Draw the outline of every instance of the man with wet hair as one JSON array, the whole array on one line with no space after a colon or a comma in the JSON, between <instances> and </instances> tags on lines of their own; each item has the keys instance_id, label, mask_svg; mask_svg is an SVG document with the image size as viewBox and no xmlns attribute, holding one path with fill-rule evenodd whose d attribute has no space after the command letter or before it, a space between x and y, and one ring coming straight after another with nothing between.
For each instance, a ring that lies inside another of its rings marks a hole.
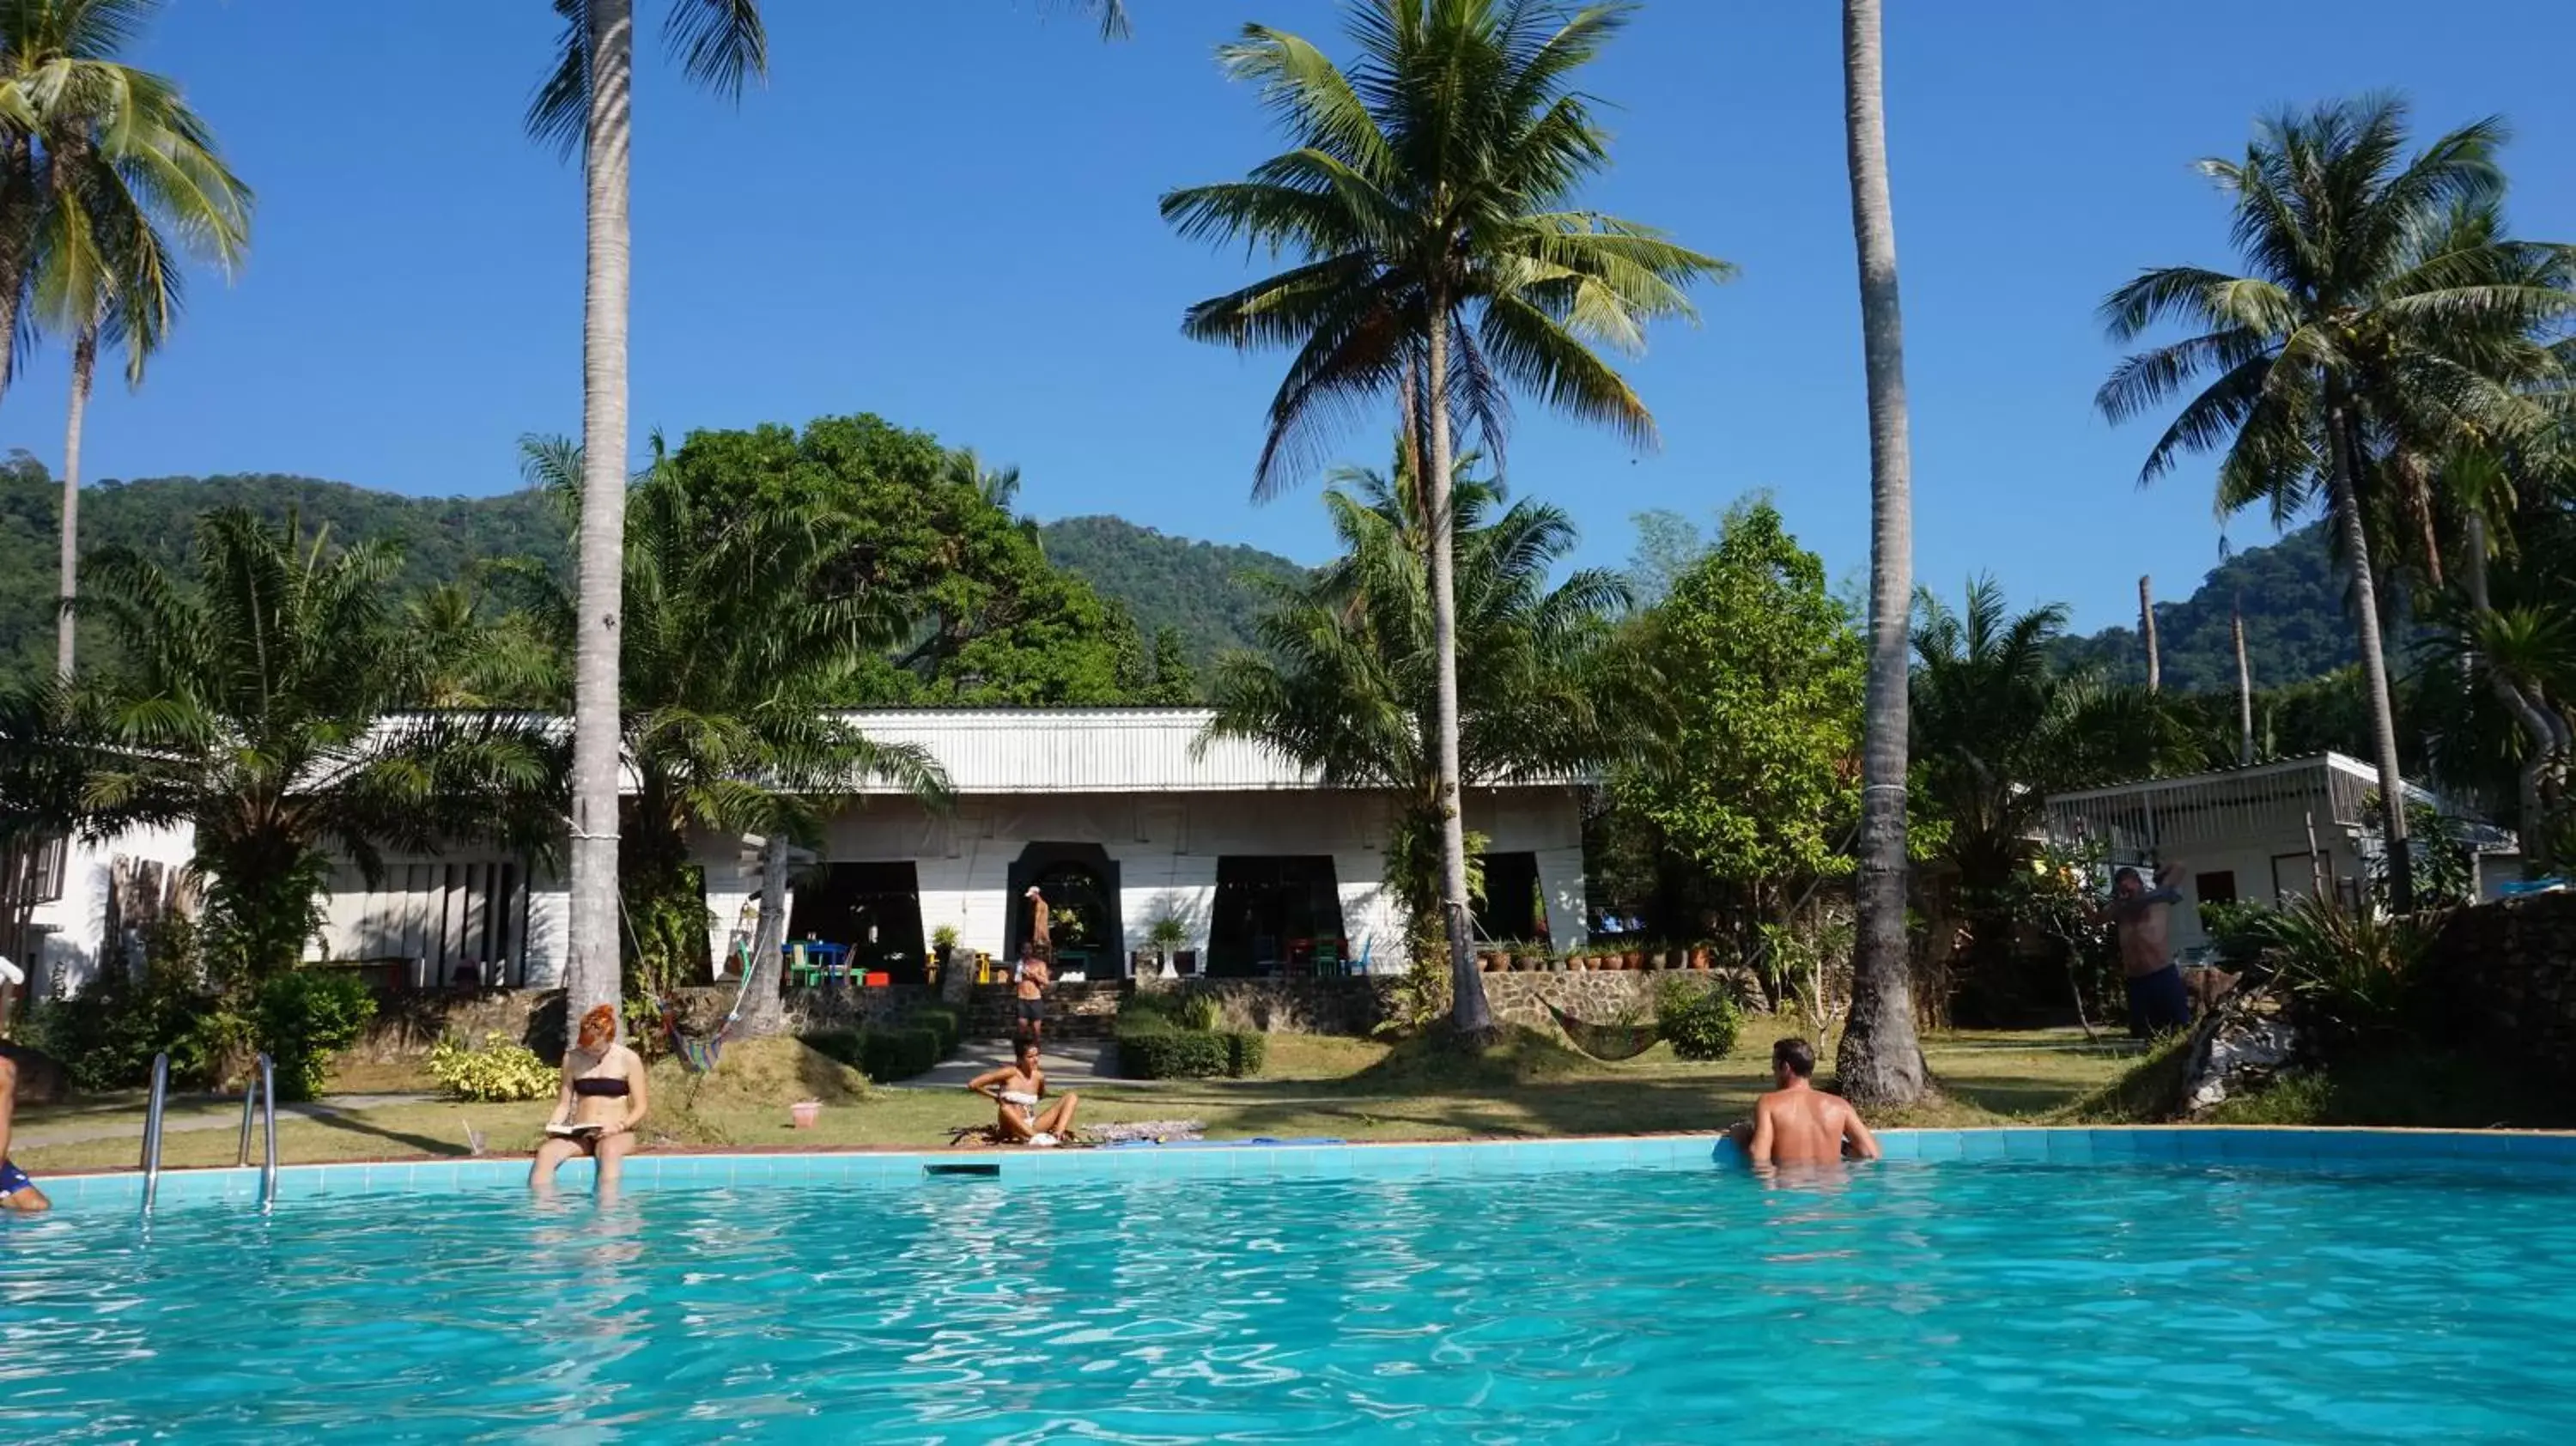
<instances>
[{"instance_id":1,"label":"man with wet hair","mask_svg":"<svg viewBox=\"0 0 2576 1446\"><path fill-rule=\"evenodd\" d=\"M1831 1163L1847 1158L1870 1160L1880 1158L1880 1148L1853 1106L1838 1096L1815 1089L1811 1083L1816 1061L1814 1048L1803 1039L1792 1037L1776 1041L1772 1056L1774 1090L1759 1097L1752 1122L1736 1125L1732 1135L1754 1166Z\"/></svg>"}]
</instances>

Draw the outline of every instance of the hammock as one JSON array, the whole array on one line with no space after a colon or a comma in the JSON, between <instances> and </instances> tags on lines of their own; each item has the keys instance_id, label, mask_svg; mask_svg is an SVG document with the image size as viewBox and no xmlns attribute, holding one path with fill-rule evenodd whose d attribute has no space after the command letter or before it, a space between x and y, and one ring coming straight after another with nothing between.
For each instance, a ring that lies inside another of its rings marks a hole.
<instances>
[{"instance_id":1,"label":"hammock","mask_svg":"<svg viewBox=\"0 0 2576 1446\"><path fill-rule=\"evenodd\" d=\"M678 1028L680 1011L668 997L659 1000L666 1039L690 1073L702 1075L712 1072L718 1065L722 1044L729 1030L738 1020L757 973L757 962L753 955L750 937L738 931L732 940L743 969L743 980L730 1010L712 1033L701 1038L684 1035Z\"/></svg>"},{"instance_id":2,"label":"hammock","mask_svg":"<svg viewBox=\"0 0 2576 1446\"><path fill-rule=\"evenodd\" d=\"M1551 1003L1546 1006L1550 1015L1578 1051L1596 1060L1614 1062L1636 1057L1652 1047L1660 1036L1656 1025L1603 1025L1590 1023L1573 1017Z\"/></svg>"}]
</instances>

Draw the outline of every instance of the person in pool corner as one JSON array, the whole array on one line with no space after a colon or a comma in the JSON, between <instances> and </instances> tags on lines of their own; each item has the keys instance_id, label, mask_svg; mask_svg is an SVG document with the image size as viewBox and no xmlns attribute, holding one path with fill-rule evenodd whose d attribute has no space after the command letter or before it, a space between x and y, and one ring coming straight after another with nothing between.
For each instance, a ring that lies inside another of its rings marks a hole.
<instances>
[{"instance_id":1,"label":"person in pool corner","mask_svg":"<svg viewBox=\"0 0 2576 1446\"><path fill-rule=\"evenodd\" d=\"M548 1136L536 1153L530 1179L532 1188L550 1189L557 1171L565 1161L585 1155L597 1160L597 1187L606 1192L617 1186L621 1160L635 1148L635 1129L646 1117L648 1102L646 1070L637 1052L616 1041L617 1018L613 1007L602 1003L583 1014L574 1044L564 1058L559 1106L545 1128Z\"/></svg>"},{"instance_id":2,"label":"person in pool corner","mask_svg":"<svg viewBox=\"0 0 2576 1446\"><path fill-rule=\"evenodd\" d=\"M7 1148L11 1138L17 1075L15 1062L0 1056L0 1211L20 1213L40 1213L50 1208L50 1202L26 1173L7 1158Z\"/></svg>"},{"instance_id":3,"label":"person in pool corner","mask_svg":"<svg viewBox=\"0 0 2576 1446\"><path fill-rule=\"evenodd\" d=\"M1014 1063L991 1070L967 1083L968 1090L994 1098L997 1105L996 1135L1002 1142L1051 1147L1062 1143L1071 1133L1079 1096L1069 1091L1041 1114L1037 1108L1045 1093L1045 1073L1040 1065L1038 1040L1023 1033L1014 1043Z\"/></svg>"},{"instance_id":4,"label":"person in pool corner","mask_svg":"<svg viewBox=\"0 0 2576 1446\"><path fill-rule=\"evenodd\" d=\"M2159 869L2152 890L2135 868L2124 867L2115 872L2112 901L2101 915L2115 922L2132 1034L2142 1038L2189 1026L2192 1014L2189 992L2172 955L2169 939L2170 910L2183 899L2176 885L2182 873L2181 865L2169 862Z\"/></svg>"},{"instance_id":5,"label":"person in pool corner","mask_svg":"<svg viewBox=\"0 0 2576 1446\"><path fill-rule=\"evenodd\" d=\"M1805 1040L1792 1037L1776 1041L1772 1056L1774 1090L1758 1098L1753 1121L1736 1125L1731 1134L1754 1166L1832 1163L1846 1158L1876 1160L1881 1149L1855 1109L1845 1099L1813 1088L1814 1050Z\"/></svg>"}]
</instances>

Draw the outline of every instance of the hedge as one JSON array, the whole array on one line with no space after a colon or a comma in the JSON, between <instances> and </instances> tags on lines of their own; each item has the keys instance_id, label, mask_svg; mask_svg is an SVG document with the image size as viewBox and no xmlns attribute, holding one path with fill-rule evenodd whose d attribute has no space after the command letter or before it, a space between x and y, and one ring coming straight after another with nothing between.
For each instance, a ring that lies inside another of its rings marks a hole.
<instances>
[{"instance_id":1,"label":"hedge","mask_svg":"<svg viewBox=\"0 0 2576 1446\"><path fill-rule=\"evenodd\" d=\"M1266 1057L1266 1036L1256 1032L1233 1033L1180 1029L1158 1020L1131 1020L1118 1031L1120 1069L1130 1078L1149 1079L1209 1078L1223 1076L1245 1077L1259 1072Z\"/></svg>"},{"instance_id":2,"label":"hedge","mask_svg":"<svg viewBox=\"0 0 2576 1446\"><path fill-rule=\"evenodd\" d=\"M939 1030L915 1026L861 1030L844 1028L818 1031L801 1036L804 1043L843 1065L859 1069L876 1083L888 1083L925 1073L947 1056Z\"/></svg>"},{"instance_id":3,"label":"hedge","mask_svg":"<svg viewBox=\"0 0 2576 1446\"><path fill-rule=\"evenodd\" d=\"M929 1029L939 1038L939 1058L944 1059L955 1053L961 1044L963 1021L957 1012L943 1007L924 1006L915 1009L906 1017L905 1023L908 1027Z\"/></svg>"}]
</instances>

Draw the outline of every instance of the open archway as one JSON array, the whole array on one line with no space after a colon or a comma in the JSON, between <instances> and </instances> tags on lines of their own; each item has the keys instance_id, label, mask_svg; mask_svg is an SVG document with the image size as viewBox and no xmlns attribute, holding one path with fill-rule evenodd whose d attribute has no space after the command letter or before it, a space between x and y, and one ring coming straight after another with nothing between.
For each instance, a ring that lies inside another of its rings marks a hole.
<instances>
[{"instance_id":1,"label":"open archway","mask_svg":"<svg viewBox=\"0 0 2576 1446\"><path fill-rule=\"evenodd\" d=\"M1079 969L1094 981L1125 977L1125 961L1119 866L1097 843L1032 842L1010 867L1006 919L1006 957L1016 959L1031 930L1031 912L1024 892L1033 885L1041 888L1056 920L1053 942L1061 966Z\"/></svg>"}]
</instances>

